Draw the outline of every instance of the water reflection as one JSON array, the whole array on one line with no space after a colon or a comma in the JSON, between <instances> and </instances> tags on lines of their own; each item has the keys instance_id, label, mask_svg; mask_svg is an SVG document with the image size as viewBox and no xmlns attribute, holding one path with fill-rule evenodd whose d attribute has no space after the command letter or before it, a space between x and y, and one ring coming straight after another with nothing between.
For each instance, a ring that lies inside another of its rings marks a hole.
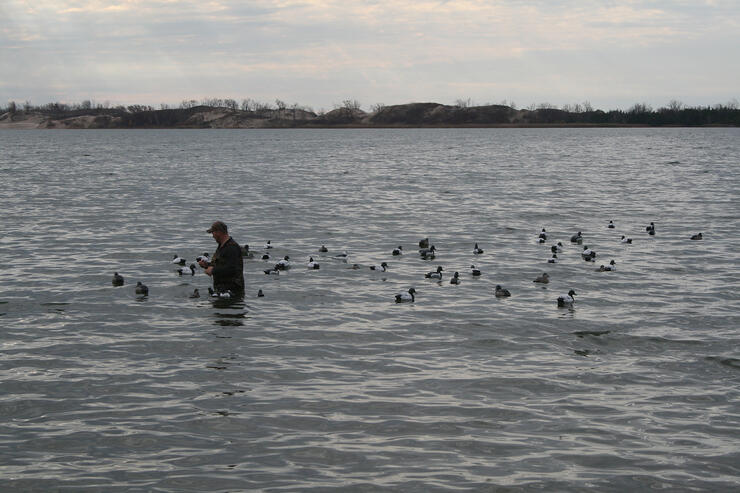
<instances>
[{"instance_id":1,"label":"water reflection","mask_svg":"<svg viewBox=\"0 0 740 493\"><path fill-rule=\"evenodd\" d=\"M214 310L213 315L215 318L214 324L227 327L240 326L244 326L244 321L247 317L248 310L246 308L243 297L227 299L219 298L211 300Z\"/></svg>"}]
</instances>

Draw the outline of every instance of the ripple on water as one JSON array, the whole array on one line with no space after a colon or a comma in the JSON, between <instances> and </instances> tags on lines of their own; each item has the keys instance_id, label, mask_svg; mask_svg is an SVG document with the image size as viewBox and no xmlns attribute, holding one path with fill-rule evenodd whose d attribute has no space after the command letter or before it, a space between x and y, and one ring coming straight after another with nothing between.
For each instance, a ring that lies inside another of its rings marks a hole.
<instances>
[{"instance_id":1,"label":"ripple on water","mask_svg":"<svg viewBox=\"0 0 740 493\"><path fill-rule=\"evenodd\" d=\"M392 489L401 491L513 489L526 490L731 489L737 485L738 395L738 266L736 253L738 129L407 129L403 130L0 132L4 186L0 191L6 220L0 251L7 259L0 305L3 326L0 371L0 445L10 452L0 471L5 489L43 491L63 485L71 489L187 491ZM206 294L211 281L199 268L194 276L178 277L169 261L175 253L190 259L215 248L205 229L214 218L225 220L235 238L259 254L269 238L274 259L289 255L296 265L278 277L262 274L275 261L245 260L246 298L237 302L188 298L195 288ZM596 262L584 262L569 237L578 230L598 254ZM420 259L416 244L427 236L438 249L435 260ZM578 293L573 309L558 309L554 300L572 288ZM418 291L415 303L395 304L394 295L413 286ZM564 243L559 264L547 264L550 244ZM445 269L442 283L423 278L440 264ZM172 187L185 176L198 176L198 187ZM133 294L137 280L150 286L146 299ZM512 291L511 299L494 298L496 283ZM110 285L114 270L126 277L123 288ZM304 269L309 254L322 264L318 271ZM367 268L384 260L390 268L382 275ZM593 271L615 258L617 272ZM544 271L551 275L547 286L531 282ZM545 245L534 241L543 226L549 234ZM345 249L351 255L346 263L332 257ZM461 285L448 284L454 271L460 272ZM398 244L405 247L401 258L389 255ZM483 272L479 279L469 275L471 263ZM618 242L622 234L634 238L630 246ZM653 220L656 236L643 230ZM476 241L486 253L472 255ZM688 240L701 230L704 241Z\"/></svg>"}]
</instances>

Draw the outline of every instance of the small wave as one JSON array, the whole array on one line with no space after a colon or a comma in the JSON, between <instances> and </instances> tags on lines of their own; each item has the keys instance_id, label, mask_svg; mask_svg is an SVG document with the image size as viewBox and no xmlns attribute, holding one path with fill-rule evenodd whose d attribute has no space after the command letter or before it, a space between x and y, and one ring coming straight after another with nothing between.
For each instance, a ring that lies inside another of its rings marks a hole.
<instances>
[{"instance_id":1,"label":"small wave","mask_svg":"<svg viewBox=\"0 0 740 493\"><path fill-rule=\"evenodd\" d=\"M740 369L740 358L710 356L705 358L708 361L716 362L722 365L737 369Z\"/></svg>"},{"instance_id":2,"label":"small wave","mask_svg":"<svg viewBox=\"0 0 740 493\"><path fill-rule=\"evenodd\" d=\"M579 337L584 337L588 335L599 336L608 334L612 331L608 330L586 330L582 331L574 331L573 334Z\"/></svg>"}]
</instances>

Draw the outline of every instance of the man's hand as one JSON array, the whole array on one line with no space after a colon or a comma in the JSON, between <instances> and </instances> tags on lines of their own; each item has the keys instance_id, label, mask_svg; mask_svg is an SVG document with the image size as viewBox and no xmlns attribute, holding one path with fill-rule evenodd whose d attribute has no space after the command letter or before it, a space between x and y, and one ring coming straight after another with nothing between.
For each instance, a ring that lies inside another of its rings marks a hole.
<instances>
[{"instance_id":1,"label":"man's hand","mask_svg":"<svg viewBox=\"0 0 740 493\"><path fill-rule=\"evenodd\" d=\"M206 268L204 272L209 276L213 276L212 275L214 268L213 266L210 266Z\"/></svg>"}]
</instances>

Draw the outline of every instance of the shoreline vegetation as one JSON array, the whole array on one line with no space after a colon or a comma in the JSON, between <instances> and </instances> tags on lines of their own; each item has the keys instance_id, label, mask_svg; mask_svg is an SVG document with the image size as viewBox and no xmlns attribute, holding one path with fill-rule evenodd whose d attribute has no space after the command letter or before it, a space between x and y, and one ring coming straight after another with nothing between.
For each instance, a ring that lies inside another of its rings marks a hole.
<instances>
[{"instance_id":1,"label":"shoreline vegetation","mask_svg":"<svg viewBox=\"0 0 740 493\"><path fill-rule=\"evenodd\" d=\"M458 100L453 106L430 102L389 105L375 104L367 113L356 100L347 100L330 111L315 111L295 104L289 106L277 99L274 105L246 99L240 104L231 99L208 99L201 101L185 101L175 109L163 104L159 109L143 105L115 106L96 104L87 101L77 104L50 103L42 106L34 106L29 103L19 106L12 102L6 107L0 107L0 129L122 129L285 128L424 128L447 127L617 127L644 126L740 126L740 108L737 101L705 107L685 107L681 102L671 101L668 106L655 109L646 104L636 104L627 110L594 110L589 103L566 105L560 108L548 104L532 105L526 109L516 109L516 105L494 104L475 106L468 100Z\"/></svg>"}]
</instances>

